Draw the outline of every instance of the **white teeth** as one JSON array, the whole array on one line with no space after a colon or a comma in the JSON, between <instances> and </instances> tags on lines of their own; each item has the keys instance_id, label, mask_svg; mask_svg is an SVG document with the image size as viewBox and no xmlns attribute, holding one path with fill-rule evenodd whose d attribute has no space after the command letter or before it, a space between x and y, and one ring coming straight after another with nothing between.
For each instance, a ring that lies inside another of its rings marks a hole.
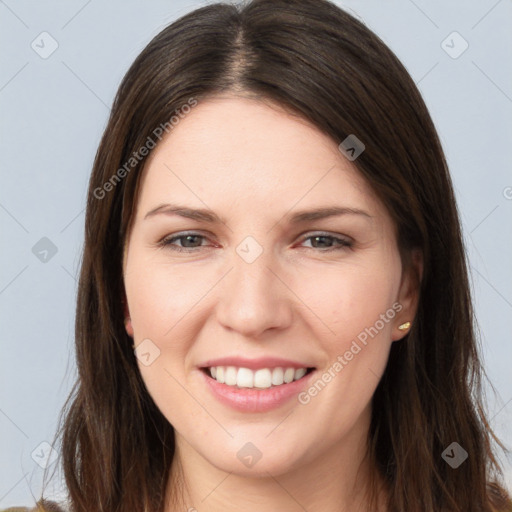
<instances>
[{"instance_id":1,"label":"white teeth","mask_svg":"<svg viewBox=\"0 0 512 512\"><path fill-rule=\"evenodd\" d=\"M301 379L307 372L307 368L287 368L277 367L272 369L268 368L259 369L254 371L248 368L229 366L225 367L220 366L209 368L209 372L212 378L221 383L231 386L237 386L240 388L253 388L266 389L273 386L277 386L297 380Z\"/></svg>"},{"instance_id":2,"label":"white teeth","mask_svg":"<svg viewBox=\"0 0 512 512\"><path fill-rule=\"evenodd\" d=\"M263 389L271 387L272 383L272 374L270 369L259 369L254 374L254 386L258 388L263 388Z\"/></svg>"},{"instance_id":3,"label":"white teeth","mask_svg":"<svg viewBox=\"0 0 512 512\"><path fill-rule=\"evenodd\" d=\"M272 373L272 384L275 385L280 385L284 383L284 376L283 369L279 367L275 368Z\"/></svg>"},{"instance_id":4,"label":"white teeth","mask_svg":"<svg viewBox=\"0 0 512 512\"><path fill-rule=\"evenodd\" d=\"M284 381L285 383L289 383L293 381L295 373L295 370L292 368L287 368L284 373Z\"/></svg>"},{"instance_id":5,"label":"white teeth","mask_svg":"<svg viewBox=\"0 0 512 512\"><path fill-rule=\"evenodd\" d=\"M294 376L294 380L297 380L301 378L306 374L307 370L304 368L300 368L296 370L295 371Z\"/></svg>"},{"instance_id":6,"label":"white teeth","mask_svg":"<svg viewBox=\"0 0 512 512\"><path fill-rule=\"evenodd\" d=\"M250 388L254 387L254 373L252 370L245 368L239 368L236 381L237 386L240 387Z\"/></svg>"},{"instance_id":7,"label":"white teeth","mask_svg":"<svg viewBox=\"0 0 512 512\"><path fill-rule=\"evenodd\" d=\"M224 376L224 383L228 385L232 386L236 385L237 381L237 369L232 366L228 366L230 367L226 367L226 368Z\"/></svg>"}]
</instances>

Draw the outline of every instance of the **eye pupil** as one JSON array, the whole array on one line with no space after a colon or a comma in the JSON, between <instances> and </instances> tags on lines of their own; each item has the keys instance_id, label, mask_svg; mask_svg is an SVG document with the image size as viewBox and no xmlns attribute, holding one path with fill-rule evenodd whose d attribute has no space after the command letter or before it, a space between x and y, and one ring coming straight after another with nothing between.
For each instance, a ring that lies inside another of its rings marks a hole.
<instances>
[{"instance_id":1,"label":"eye pupil","mask_svg":"<svg viewBox=\"0 0 512 512\"><path fill-rule=\"evenodd\" d=\"M325 244L325 239L329 239L330 237L318 235L313 237L313 240L318 241L316 240L321 240L323 239ZM322 246L322 242L320 242L320 246ZM331 242L332 244L332 239ZM328 244L327 246L329 246Z\"/></svg>"},{"instance_id":2,"label":"eye pupil","mask_svg":"<svg viewBox=\"0 0 512 512\"><path fill-rule=\"evenodd\" d=\"M200 238L199 236L195 235L186 235L180 238L183 240L187 241L183 244L187 247L191 247L186 243L190 242L190 239L196 239ZM198 246L192 243L192 247Z\"/></svg>"}]
</instances>

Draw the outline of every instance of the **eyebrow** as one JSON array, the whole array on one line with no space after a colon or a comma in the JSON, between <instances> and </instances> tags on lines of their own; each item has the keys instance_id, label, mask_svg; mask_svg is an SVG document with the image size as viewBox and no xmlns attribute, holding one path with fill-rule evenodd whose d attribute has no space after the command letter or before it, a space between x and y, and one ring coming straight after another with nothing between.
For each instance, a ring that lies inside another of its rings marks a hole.
<instances>
[{"instance_id":1,"label":"eyebrow","mask_svg":"<svg viewBox=\"0 0 512 512\"><path fill-rule=\"evenodd\" d=\"M225 220L210 210L206 209L196 209L174 204L162 204L146 213L144 219L148 219L156 215L161 214L172 216L179 216L190 219L214 224L219 223L225 224ZM296 212L289 217L289 222L294 225L341 215L358 215L370 220L374 218L367 212L359 208L335 206L327 206L308 210L304 210Z\"/></svg>"}]
</instances>

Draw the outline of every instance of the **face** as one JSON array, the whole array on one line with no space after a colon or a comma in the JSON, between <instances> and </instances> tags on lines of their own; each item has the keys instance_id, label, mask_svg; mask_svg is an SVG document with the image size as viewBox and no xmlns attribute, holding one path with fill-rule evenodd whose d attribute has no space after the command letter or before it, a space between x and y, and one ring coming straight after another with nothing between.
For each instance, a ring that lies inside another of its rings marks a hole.
<instances>
[{"instance_id":1,"label":"face","mask_svg":"<svg viewBox=\"0 0 512 512\"><path fill-rule=\"evenodd\" d=\"M190 450L221 470L243 474L278 474L297 468L366 435L370 417L370 400L386 365L391 344L405 335L397 326L413 319L416 296L412 277L403 271L391 218L350 161L341 154L335 142L306 122L271 105L244 98L219 97L197 104L152 152L143 173L133 224L126 246L123 267L127 304L126 332L135 340L138 368L153 400Z\"/></svg>"}]
</instances>

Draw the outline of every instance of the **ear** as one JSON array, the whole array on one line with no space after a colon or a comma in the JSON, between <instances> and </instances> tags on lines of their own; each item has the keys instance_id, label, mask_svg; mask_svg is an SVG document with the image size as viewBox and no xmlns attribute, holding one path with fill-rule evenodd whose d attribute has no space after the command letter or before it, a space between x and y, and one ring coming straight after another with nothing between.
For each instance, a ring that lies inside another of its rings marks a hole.
<instances>
[{"instance_id":1,"label":"ear","mask_svg":"<svg viewBox=\"0 0 512 512\"><path fill-rule=\"evenodd\" d=\"M125 329L128 335L129 336L133 338L134 334L127 302L126 295L124 295L122 302L123 302L124 318Z\"/></svg>"},{"instance_id":2,"label":"ear","mask_svg":"<svg viewBox=\"0 0 512 512\"><path fill-rule=\"evenodd\" d=\"M398 303L402 306L394 320L392 338L393 342L402 339L409 331L411 327L404 329L397 328L407 322L413 324L417 309L424 266L422 251L419 248L411 249L408 259L408 263L402 275L398 298Z\"/></svg>"}]
</instances>

